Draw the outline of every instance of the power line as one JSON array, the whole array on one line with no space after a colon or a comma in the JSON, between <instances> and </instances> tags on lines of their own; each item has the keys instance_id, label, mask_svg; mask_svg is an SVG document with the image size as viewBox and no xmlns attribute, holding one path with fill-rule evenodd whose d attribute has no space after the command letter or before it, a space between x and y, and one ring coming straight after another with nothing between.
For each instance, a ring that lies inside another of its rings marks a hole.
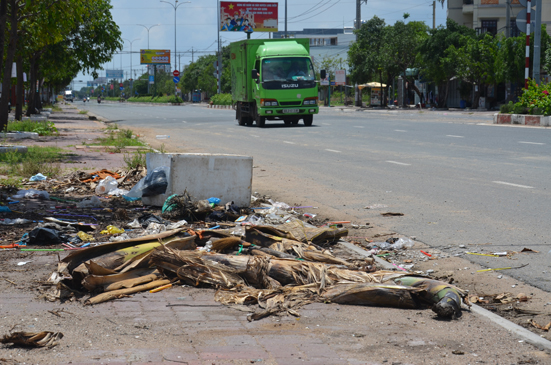
<instances>
[{"instance_id":1,"label":"power line","mask_svg":"<svg viewBox=\"0 0 551 365\"><path fill-rule=\"evenodd\" d=\"M336 5L341 1L339 0L336 3L330 6L324 10L309 17L304 19L292 22L288 22L291 23L295 23L304 21L319 15L320 14L328 10Z\"/></svg>"}]
</instances>

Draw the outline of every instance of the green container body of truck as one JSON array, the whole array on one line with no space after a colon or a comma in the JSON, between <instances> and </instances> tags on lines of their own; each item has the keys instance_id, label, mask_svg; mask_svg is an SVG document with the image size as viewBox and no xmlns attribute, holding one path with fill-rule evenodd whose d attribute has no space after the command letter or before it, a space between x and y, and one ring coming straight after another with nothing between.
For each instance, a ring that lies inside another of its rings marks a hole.
<instances>
[{"instance_id":1,"label":"green container body of truck","mask_svg":"<svg viewBox=\"0 0 551 365\"><path fill-rule=\"evenodd\" d=\"M231 43L230 48L230 60L232 75L232 98L236 104L236 118L240 125L252 125L255 121L257 126L264 127L267 120L282 120L286 125L297 124L302 119L305 125L310 126L313 122L313 115L319 113L318 100L318 86L312 61L309 52L309 39L288 39L254 40L250 39Z\"/></svg>"}]
</instances>

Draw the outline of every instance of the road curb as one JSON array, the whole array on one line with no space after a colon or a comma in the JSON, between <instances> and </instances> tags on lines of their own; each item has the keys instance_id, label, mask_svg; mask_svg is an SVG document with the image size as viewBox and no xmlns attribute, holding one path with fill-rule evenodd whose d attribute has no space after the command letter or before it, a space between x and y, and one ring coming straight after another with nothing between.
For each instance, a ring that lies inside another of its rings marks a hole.
<instances>
[{"instance_id":1,"label":"road curb","mask_svg":"<svg viewBox=\"0 0 551 365\"><path fill-rule=\"evenodd\" d=\"M508 320L485 309L473 303L471 307L471 312L481 316L502 327L516 336L539 349L544 351L551 352L551 341L547 340L532 332ZM364 257L368 257L368 252L365 250L355 245L345 241L339 241L340 244ZM393 265L382 259L374 255L375 262L387 270L393 270L397 269Z\"/></svg>"}]
</instances>

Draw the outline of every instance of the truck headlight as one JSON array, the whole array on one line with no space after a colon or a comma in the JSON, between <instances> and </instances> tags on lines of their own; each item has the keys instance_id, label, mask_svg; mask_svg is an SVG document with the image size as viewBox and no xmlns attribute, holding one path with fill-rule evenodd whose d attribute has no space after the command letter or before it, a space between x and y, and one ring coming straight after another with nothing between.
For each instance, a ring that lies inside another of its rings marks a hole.
<instances>
[{"instance_id":1,"label":"truck headlight","mask_svg":"<svg viewBox=\"0 0 551 365\"><path fill-rule=\"evenodd\" d=\"M278 104L277 100L273 99L261 99L260 105L263 107L266 106L278 106Z\"/></svg>"}]
</instances>

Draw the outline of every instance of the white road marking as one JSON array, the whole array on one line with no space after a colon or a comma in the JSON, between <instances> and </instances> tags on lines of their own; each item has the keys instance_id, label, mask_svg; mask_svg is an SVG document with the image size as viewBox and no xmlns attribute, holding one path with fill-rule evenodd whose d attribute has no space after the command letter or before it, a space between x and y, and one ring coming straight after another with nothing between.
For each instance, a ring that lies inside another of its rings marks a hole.
<instances>
[{"instance_id":1,"label":"white road marking","mask_svg":"<svg viewBox=\"0 0 551 365\"><path fill-rule=\"evenodd\" d=\"M511 183L499 181L493 181L493 183L505 185L516 187L528 189L533 189L534 187L523 185L522 185Z\"/></svg>"},{"instance_id":2,"label":"white road marking","mask_svg":"<svg viewBox=\"0 0 551 365\"><path fill-rule=\"evenodd\" d=\"M395 132L408 132L405 130L395 130Z\"/></svg>"},{"instance_id":3,"label":"white road marking","mask_svg":"<svg viewBox=\"0 0 551 365\"><path fill-rule=\"evenodd\" d=\"M385 162L399 165L407 166L411 166L411 164L404 163L400 162L392 161L387 161Z\"/></svg>"},{"instance_id":4,"label":"white road marking","mask_svg":"<svg viewBox=\"0 0 551 365\"><path fill-rule=\"evenodd\" d=\"M354 126L352 127L359 128L366 128L363 126Z\"/></svg>"},{"instance_id":5,"label":"white road marking","mask_svg":"<svg viewBox=\"0 0 551 365\"><path fill-rule=\"evenodd\" d=\"M183 123L187 123L187 121L182 121Z\"/></svg>"},{"instance_id":6,"label":"white road marking","mask_svg":"<svg viewBox=\"0 0 551 365\"><path fill-rule=\"evenodd\" d=\"M520 141L517 143L525 144L540 145L545 145L545 143L532 142Z\"/></svg>"},{"instance_id":7,"label":"white road marking","mask_svg":"<svg viewBox=\"0 0 551 365\"><path fill-rule=\"evenodd\" d=\"M292 144L296 144L293 142L287 141L283 141L283 143Z\"/></svg>"},{"instance_id":8,"label":"white road marking","mask_svg":"<svg viewBox=\"0 0 551 365\"><path fill-rule=\"evenodd\" d=\"M257 138L261 137L260 136L251 134L250 136Z\"/></svg>"},{"instance_id":9,"label":"white road marking","mask_svg":"<svg viewBox=\"0 0 551 365\"><path fill-rule=\"evenodd\" d=\"M332 124L326 123L322 123L320 124L329 126Z\"/></svg>"},{"instance_id":10,"label":"white road marking","mask_svg":"<svg viewBox=\"0 0 551 365\"><path fill-rule=\"evenodd\" d=\"M459 138L464 138L464 136L452 135L446 135L446 137Z\"/></svg>"},{"instance_id":11,"label":"white road marking","mask_svg":"<svg viewBox=\"0 0 551 365\"><path fill-rule=\"evenodd\" d=\"M337 153L341 153L341 151L329 149L325 149L326 151L331 152Z\"/></svg>"}]
</instances>

